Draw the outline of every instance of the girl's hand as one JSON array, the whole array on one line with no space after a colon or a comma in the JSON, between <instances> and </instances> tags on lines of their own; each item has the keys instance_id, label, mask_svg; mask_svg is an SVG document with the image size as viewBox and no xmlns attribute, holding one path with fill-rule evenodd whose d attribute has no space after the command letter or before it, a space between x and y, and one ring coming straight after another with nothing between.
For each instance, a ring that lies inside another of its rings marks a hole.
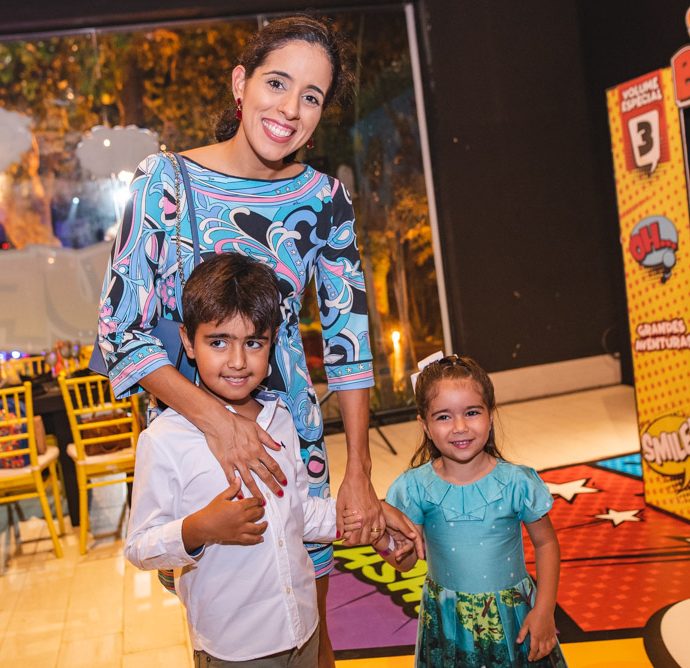
<instances>
[{"instance_id":1,"label":"girl's hand","mask_svg":"<svg viewBox=\"0 0 690 668\"><path fill-rule=\"evenodd\" d=\"M417 561L417 555L414 542L410 540L403 534L397 531L393 530L389 527L383 535L379 538L374 538L372 542L372 546L380 556L398 570L407 571L414 567Z\"/></svg>"},{"instance_id":2,"label":"girl's hand","mask_svg":"<svg viewBox=\"0 0 690 668\"><path fill-rule=\"evenodd\" d=\"M236 470L253 497L263 500L263 496L260 491L252 473L259 477L274 494L282 496L281 485L288 484L285 475L280 467L265 449L280 450L280 446L254 421L222 408L212 426L212 430L208 430L204 433L208 446L221 465L229 481L234 480Z\"/></svg>"},{"instance_id":3,"label":"girl's hand","mask_svg":"<svg viewBox=\"0 0 690 668\"><path fill-rule=\"evenodd\" d=\"M424 543L422 535L417 526L403 513L398 509L384 501L381 505L388 529L392 530L404 536L412 542L416 551L417 557L423 559L425 555Z\"/></svg>"},{"instance_id":4,"label":"girl's hand","mask_svg":"<svg viewBox=\"0 0 690 668\"><path fill-rule=\"evenodd\" d=\"M389 526L387 530L388 534L393 538L394 546L394 555L396 563L400 563L408 557L414 556L414 561L417 562L415 543L400 532L392 530Z\"/></svg>"},{"instance_id":5,"label":"girl's hand","mask_svg":"<svg viewBox=\"0 0 690 668\"><path fill-rule=\"evenodd\" d=\"M337 512L337 527L339 534L345 538L344 519L345 508L358 508L361 515L361 528L353 531L343 542L347 546L370 544L371 540L376 537L376 533L382 534L386 527L386 522L381 509L381 504L372 485L370 480L363 472L356 475L346 470L345 477L338 491L336 504ZM371 528L379 528L380 532L371 533Z\"/></svg>"},{"instance_id":6,"label":"girl's hand","mask_svg":"<svg viewBox=\"0 0 690 668\"><path fill-rule=\"evenodd\" d=\"M547 612L544 613L535 608L528 613L517 637L517 642L522 643L529 632L530 638L530 649L528 657L529 661L536 661L549 655L557 644L556 629L553 615Z\"/></svg>"}]
</instances>

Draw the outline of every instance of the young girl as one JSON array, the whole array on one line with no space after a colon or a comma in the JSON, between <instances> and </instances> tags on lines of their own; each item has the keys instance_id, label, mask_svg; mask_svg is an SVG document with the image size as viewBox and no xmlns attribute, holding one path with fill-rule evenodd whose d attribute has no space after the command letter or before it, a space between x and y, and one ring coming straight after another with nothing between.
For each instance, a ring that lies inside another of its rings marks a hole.
<instances>
[{"instance_id":1,"label":"young girl","mask_svg":"<svg viewBox=\"0 0 690 668\"><path fill-rule=\"evenodd\" d=\"M465 667L542 666L566 666L557 642L554 613L559 572L559 544L547 513L554 501L534 469L505 462L495 444L493 418L495 409L494 388L486 372L473 359L452 355L430 363L418 374L415 390L418 415L425 437L412 459L411 468L396 479L389 491L386 500L407 514L423 531L429 569L423 592L416 652L416 666L431 667L456 665ZM539 591L526 570L522 539L522 522L534 544ZM397 566L404 571L413 567L417 555L411 554Z\"/></svg>"}]
</instances>

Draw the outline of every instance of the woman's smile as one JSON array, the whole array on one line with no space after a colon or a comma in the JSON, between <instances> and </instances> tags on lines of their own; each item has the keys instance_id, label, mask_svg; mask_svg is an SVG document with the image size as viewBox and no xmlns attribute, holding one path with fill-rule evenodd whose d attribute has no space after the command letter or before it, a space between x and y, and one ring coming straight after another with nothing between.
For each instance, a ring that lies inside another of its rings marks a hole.
<instances>
[{"instance_id":1,"label":"woman's smile","mask_svg":"<svg viewBox=\"0 0 690 668\"><path fill-rule=\"evenodd\" d=\"M280 143L288 142L295 132L293 128L287 126L271 120L263 119L262 124L263 128L269 138Z\"/></svg>"}]
</instances>

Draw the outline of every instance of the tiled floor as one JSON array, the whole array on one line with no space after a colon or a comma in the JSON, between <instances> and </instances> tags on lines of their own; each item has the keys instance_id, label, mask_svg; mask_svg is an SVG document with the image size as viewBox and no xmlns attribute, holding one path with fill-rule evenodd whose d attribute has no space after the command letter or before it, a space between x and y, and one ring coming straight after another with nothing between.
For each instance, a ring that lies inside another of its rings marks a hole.
<instances>
[{"instance_id":1,"label":"tiled floor","mask_svg":"<svg viewBox=\"0 0 690 668\"><path fill-rule=\"evenodd\" d=\"M88 555L79 556L77 534L64 535L65 559L55 559L42 521L35 518L21 524L23 543L19 554L12 543L9 565L0 579L0 665L45 668L53 666L122 666L130 668L141 666L189 667L190 652L181 605L158 585L155 574L137 571L122 558L120 538L111 536L92 541ZM500 414L505 455L510 459L542 469L637 451L638 443L632 388L620 386L501 407ZM393 479L404 469L420 436L415 422L384 426L385 433L400 453L392 456L374 429L371 433L371 447L374 460L374 483L381 496ZM602 642L565 647L571 668L590 666L648 666L641 639L633 638L613 644ZM124 493L120 491L95 497L96 532L113 531L117 524ZM410 657L339 661L339 668L407 668L413 665ZM345 443L342 434L327 438L335 489L341 480L345 461ZM38 535L43 540L25 542ZM0 544L6 546L6 534Z\"/></svg>"}]
</instances>

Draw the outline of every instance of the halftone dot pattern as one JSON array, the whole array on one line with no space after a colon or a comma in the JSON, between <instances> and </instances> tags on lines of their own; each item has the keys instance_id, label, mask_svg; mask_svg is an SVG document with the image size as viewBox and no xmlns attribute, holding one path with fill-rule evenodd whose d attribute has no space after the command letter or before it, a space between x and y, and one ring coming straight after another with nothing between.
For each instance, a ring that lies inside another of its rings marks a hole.
<instances>
[{"instance_id":1,"label":"halftone dot pattern","mask_svg":"<svg viewBox=\"0 0 690 668\"><path fill-rule=\"evenodd\" d=\"M675 104L671 70L667 68L659 71L663 94L668 136L669 160L659 164L651 176L638 169L630 171L626 168L623 133L627 131L621 120L619 87L607 90L607 98L618 206L632 345L637 411L641 434L645 426L661 416L673 413L690 416L690 350L663 350L639 353L635 351L636 329L641 324L682 318L690 331L690 221L679 113ZM672 221L678 233L678 246L675 265L668 280L662 284L660 273L641 266L633 257L629 249L632 229L643 219L655 215L665 217ZM645 497L648 503L690 519L690 490L682 490L683 476L665 477L644 465Z\"/></svg>"},{"instance_id":2,"label":"halftone dot pattern","mask_svg":"<svg viewBox=\"0 0 690 668\"><path fill-rule=\"evenodd\" d=\"M584 479L588 488L598 489L597 493L578 494L570 502L557 495L549 515L559 538L561 550L561 569L558 604L583 631L597 631L644 627L650 617L661 608L690 597L690 525L686 520L644 505L642 480L598 467L583 464L539 473L545 481L555 483ZM613 521L595 517L613 511L636 511L637 521L623 521L616 526ZM529 572L535 574L534 551L529 540L525 538L525 553Z\"/></svg>"}]
</instances>

